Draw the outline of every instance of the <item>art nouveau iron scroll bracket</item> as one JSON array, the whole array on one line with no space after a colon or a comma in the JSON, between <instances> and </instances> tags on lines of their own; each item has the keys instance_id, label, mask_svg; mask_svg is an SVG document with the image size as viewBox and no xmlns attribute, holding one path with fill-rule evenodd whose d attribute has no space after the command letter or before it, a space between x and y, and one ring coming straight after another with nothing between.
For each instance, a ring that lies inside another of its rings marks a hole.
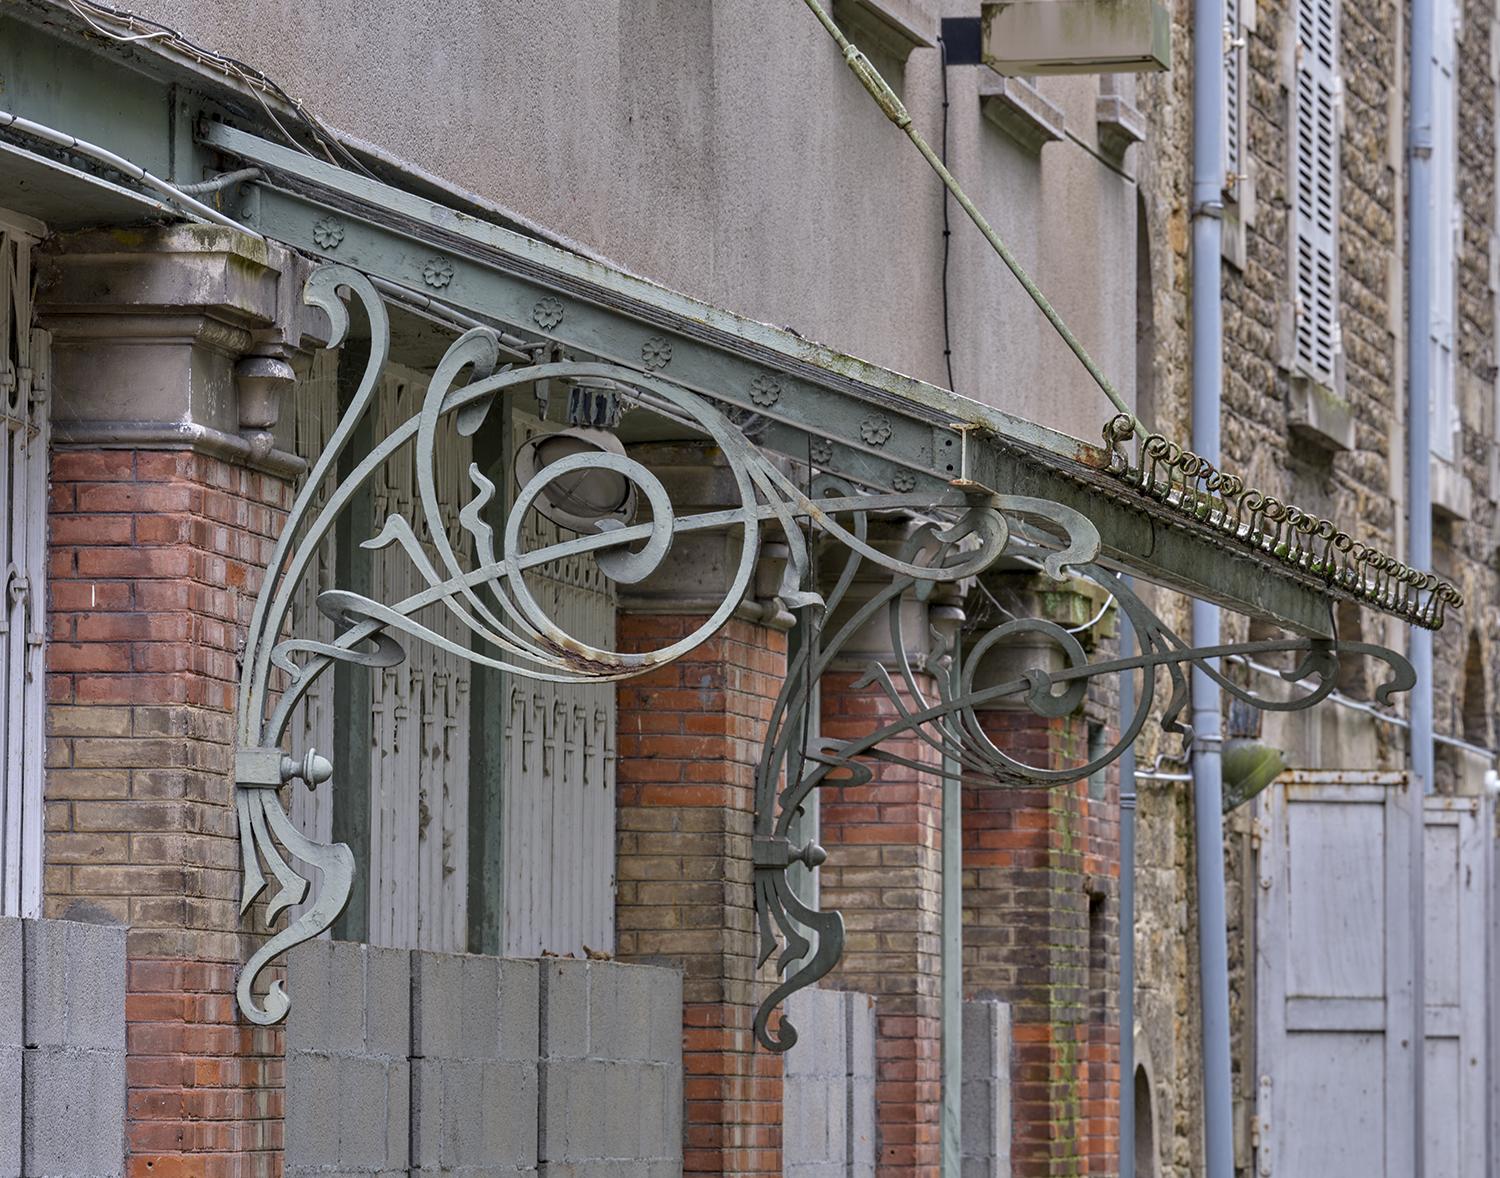
<instances>
[{"instance_id":1,"label":"art nouveau iron scroll bracket","mask_svg":"<svg viewBox=\"0 0 1500 1178\"><path fill-rule=\"evenodd\" d=\"M1292 711L1313 706L1335 690L1341 657L1370 657L1386 663L1391 672L1375 693L1381 703L1415 685L1415 671L1400 654L1369 644L1298 637L1191 649L1150 611L1122 579L1094 562L1100 541L1091 524L1077 513L1045 501L1006 498L993 507L1016 527L1002 526L1005 553L1036 561L1054 578L1069 573L1100 585L1132 623L1139 650L1091 662L1075 634L1044 619L1016 618L970 631L911 636L903 634L903 596L929 593L944 569L973 568L935 528L914 535L888 585L865 601L833 635L825 634L821 621L849 589L863 554L852 550L843 576L825 606L805 610L799 624L806 627L774 710L758 773L754 860L760 965L777 953L777 975L788 975L763 999L754 1022L756 1037L769 1050L786 1051L798 1040L796 1030L784 1013L773 1029L772 1016L790 994L814 984L834 968L842 956L844 925L839 913L811 910L790 885L789 869L799 862L814 870L828 859L823 847L793 841L794 825L814 790L831 783L856 788L870 781L881 763L938 776L977 778L995 783L1049 786L1081 780L1116 761L1138 736L1155 704L1157 671L1166 671L1170 689L1158 723L1188 742L1189 670L1196 666L1234 697L1263 710ZM1013 757L990 739L979 716L985 708L1018 701L1040 717L1060 717L1078 710L1091 678L1126 673L1139 675L1135 707L1112 746L1080 765L1036 766ZM797 719L809 706L812 686L853 637L883 613L887 615L895 666L871 663L860 684L884 695L891 721L856 739L796 745ZM1054 646L1060 669L1032 668L1008 681L978 687L975 674L991 649L1022 635ZM1227 657L1261 658L1285 654L1302 656L1281 678L1309 689L1282 699L1260 695L1229 678L1217 665ZM926 651L925 674L917 675L912 651ZM911 755L914 739L927 755ZM854 528L862 540L862 515Z\"/></svg>"},{"instance_id":2,"label":"art nouveau iron scroll bracket","mask_svg":"<svg viewBox=\"0 0 1500 1178\"><path fill-rule=\"evenodd\" d=\"M1253 699L1205 661L1234 652L1304 651L1299 680L1317 672L1325 686L1290 704L1262 701L1265 706L1306 706L1331 691L1338 650L1357 649L1382 657L1396 669L1387 692L1409 686L1410 668L1390 652L1296 641L1189 651L1111 574L1094 563L1100 539L1087 518L1052 501L964 492L870 494L830 476L802 489L709 400L652 374L610 364L566 362L502 369L496 333L479 327L455 340L435 369L418 410L359 455L345 453L371 407L391 346L385 306L367 278L346 267L324 266L310 277L304 299L328 313L335 347L350 330L349 299L359 302L370 325L370 352L357 388L290 508L253 611L240 680L236 799L243 864L242 914L264 895L267 928L314 892L312 901L250 956L237 981L237 1000L247 1020L270 1025L286 1015L291 999L279 981L257 994L259 977L280 953L327 930L350 899L355 859L350 847L311 840L293 824L278 792L284 785L320 788L340 769L311 750L282 748L295 708L320 675L341 662L388 668L404 658L404 642L428 643L478 665L550 682L615 682L667 665L718 633L751 589L766 532L788 551L778 598L797 615L804 634L774 710L756 777L755 892L763 961L782 944L780 963L791 975L768 997L755 1026L763 1044L785 1050L796 1036L784 1018L772 1034L769 1015L784 997L824 976L839 960L844 930L838 913L812 911L793 892L786 873L791 864L820 865L821 849L792 844L793 823L804 800L832 774L857 781L882 760L902 760L889 746L896 735L918 739L940 761L1007 780L1071 781L1116 758L1145 723L1154 669L1165 666L1174 685L1163 723L1175 729L1186 700L1185 665L1196 662L1241 698ZM611 387L630 403L693 428L722 453L737 503L726 509L679 516L657 475L619 450L569 454L530 468L502 521L494 522L500 490L471 465L472 493L456 514L465 543L456 547L450 510L440 505L434 466L441 431L472 435L508 399L529 394L540 381ZM654 651L625 652L597 647L559 628L527 587L526 571L585 554L616 584L636 584L658 569L678 536L703 531L735 534L740 548L723 599L695 631ZM1003 555L1036 561L1052 576L1082 575L1101 583L1130 615L1142 644L1138 656L1089 664L1074 636L1044 620L1013 619L981 635L942 635L919 677L908 657L899 601L968 582ZM418 495L410 511L381 519L366 546L401 552L421 586L398 602L335 589L319 594L318 609L337 624L331 641L297 634L291 606L338 519L366 483L396 454L414 463ZM1016 761L986 738L975 712L1008 694L1049 716L1076 708L1090 676L1140 668L1147 686L1115 749L1088 765L1066 770L1039 769ZM801 736L811 685L856 633L884 612L888 613L897 664L872 668L867 682L891 699L896 720L861 741L809 745ZM528 550L523 523L558 481L603 470L629 486L637 507L565 542ZM1061 670L1034 670L1012 683L978 688L972 670L991 646L1021 632L1053 642L1063 654ZM892 511L927 517L900 553L886 553L867 536L869 516ZM874 565L890 579L830 634L824 632L863 567ZM829 542L845 561L830 594L817 592L810 554ZM423 617L437 610L462 623L471 640L457 643Z\"/></svg>"}]
</instances>

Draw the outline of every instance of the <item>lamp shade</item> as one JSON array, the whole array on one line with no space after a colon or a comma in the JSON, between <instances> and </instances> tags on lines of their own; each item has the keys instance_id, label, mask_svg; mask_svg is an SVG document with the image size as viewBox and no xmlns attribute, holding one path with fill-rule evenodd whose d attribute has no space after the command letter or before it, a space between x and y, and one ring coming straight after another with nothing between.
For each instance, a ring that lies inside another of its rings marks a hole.
<instances>
[{"instance_id":1,"label":"lamp shade","mask_svg":"<svg viewBox=\"0 0 1500 1178\"><path fill-rule=\"evenodd\" d=\"M1287 768L1283 752L1258 741L1243 739L1231 739L1225 744L1222 756L1223 807L1225 814L1239 807L1264 789Z\"/></svg>"},{"instance_id":2,"label":"lamp shade","mask_svg":"<svg viewBox=\"0 0 1500 1178\"><path fill-rule=\"evenodd\" d=\"M635 512L635 489L632 481L619 471L603 464L571 469L547 482L537 495L533 505L546 518L564 528L581 533L594 533L602 522L627 523ZM563 459L590 452L624 457L624 450L618 438L608 431L584 427L575 427L530 438L518 449L513 465L518 486L524 487L549 466Z\"/></svg>"}]
</instances>

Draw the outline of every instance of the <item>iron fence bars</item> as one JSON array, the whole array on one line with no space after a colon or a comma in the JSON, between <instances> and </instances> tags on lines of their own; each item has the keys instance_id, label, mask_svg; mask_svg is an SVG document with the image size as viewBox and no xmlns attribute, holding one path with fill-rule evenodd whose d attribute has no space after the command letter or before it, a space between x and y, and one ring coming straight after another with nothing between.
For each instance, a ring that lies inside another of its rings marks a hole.
<instances>
[{"instance_id":1,"label":"iron fence bars","mask_svg":"<svg viewBox=\"0 0 1500 1178\"><path fill-rule=\"evenodd\" d=\"M1189 663L1200 665L1236 696L1264 707L1305 708L1332 691L1340 653L1373 654L1393 667L1380 698L1411 686L1412 671L1398 655L1372 646L1302 638L1190 650L1099 562L1100 532L1081 511L1043 497L996 494L962 479L938 491L871 492L847 478L821 474L804 489L748 436L758 431L744 411L646 372L611 363L566 361L502 367L498 332L479 326L458 337L437 365L417 410L338 466L370 409L392 346L385 305L373 282L354 268L327 264L311 274L303 298L328 313L333 348L349 334L351 300L359 303L369 324L370 351L356 390L290 508L254 608L240 682L236 799L243 861L242 916L274 881L263 912L268 929L317 884L313 902L251 954L237 981L237 1000L248 1020L266 1025L284 1018L291 1000L278 980L257 998L257 978L281 952L328 929L350 899L355 857L347 845L310 839L291 821L277 791L296 780L317 789L339 769L313 749L284 749L294 709L318 678L339 661L387 668L405 658L403 643L427 643L471 663L551 682L608 683L649 672L682 657L719 632L752 588L767 535L786 556L777 596L804 629L770 720L755 780L753 863L762 962L780 947L779 967L789 975L767 998L754 1025L762 1044L783 1051L796 1037L785 1018L772 1031L769 1018L782 999L832 970L842 950L843 920L799 901L786 875L792 863L817 868L825 853L813 843L793 845L793 824L808 795L830 779L865 781L881 761L943 773L890 747L897 736L923 742L951 775L978 772L1000 782L1058 783L1083 777L1116 759L1140 731L1152 707L1154 671L1165 667L1172 686L1162 723L1181 733ZM474 465L467 472L472 492L462 505L442 502L435 472L440 431L475 434L489 414L540 382L606 390L627 409L646 409L712 442L728 469L732 506L679 516L661 479L616 443L517 461L523 482L501 524L490 522L498 488ZM692 633L649 651L600 648L563 629L528 589L526 574L559 560L588 556L617 584L637 584L659 569L677 537L708 530L735 534L739 545L722 599ZM1002 558L1035 564L1053 578L1086 577L1111 593L1135 626L1140 653L1091 663L1075 635L1044 619L1014 618L971 633L940 625L934 639L904 633L902 600L957 594ZM292 609L322 545L364 484L398 453L415 464L416 501L380 520L364 546L399 551L414 569L416 590L397 602L338 587L317 594L318 609L336 624L333 639L296 634ZM1011 696L1045 717L1076 709L1092 676L1141 671L1136 710L1113 747L1081 767L1029 766L993 744L976 711ZM813 684L885 611L894 660L870 665L861 683L884 694L896 718L856 741L806 741L798 735ZM627 490L593 527L574 518L575 539L526 549L523 523L533 509L557 515L580 479L602 475ZM1292 700L1261 700L1223 677L1209 660L1282 651L1304 654L1291 680L1320 677L1320 686ZM1061 666L1030 669L1004 683L978 686L974 671L993 648L1021 635L1056 647ZM869 536L870 519L894 513L920 520L902 547L889 553ZM826 596L815 582L813 553L821 544L841 554L838 576ZM879 569L880 589L856 604L849 595L857 574ZM435 610L469 633L467 646L430 622Z\"/></svg>"}]
</instances>

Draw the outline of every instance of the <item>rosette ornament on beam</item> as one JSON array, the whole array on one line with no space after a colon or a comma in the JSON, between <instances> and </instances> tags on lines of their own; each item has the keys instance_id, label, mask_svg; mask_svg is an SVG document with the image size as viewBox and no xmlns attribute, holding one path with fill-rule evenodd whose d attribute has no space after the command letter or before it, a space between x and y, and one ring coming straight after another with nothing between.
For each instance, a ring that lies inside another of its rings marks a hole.
<instances>
[{"instance_id":1,"label":"rosette ornament on beam","mask_svg":"<svg viewBox=\"0 0 1500 1178\"><path fill-rule=\"evenodd\" d=\"M236 999L248 1019L266 1025L284 1018L292 999L279 980L259 988L258 978L280 953L327 930L348 902L355 864L350 847L310 840L291 822L278 791L290 782L321 789L340 769L313 750L285 747L294 710L317 678L341 662L384 668L402 660L411 643L427 643L479 665L552 682L609 682L647 673L685 655L718 633L752 589L763 544L769 539L787 554L778 596L803 632L767 731L756 781L753 853L762 963L776 953L784 978L759 1010L755 1033L767 1048L785 1051L797 1037L788 1019L771 1020L784 997L828 974L840 957L844 929L838 913L812 910L794 893L786 873L797 862L814 869L826 858L821 848L792 840L802 805L833 773L843 782L868 778L877 761L902 760L893 738L926 742L950 772L978 773L1003 782L1059 783L1084 777L1117 758L1139 734L1154 706L1156 671L1165 670L1171 689L1161 722L1181 733L1189 664L1199 665L1235 696L1266 708L1308 707L1333 690L1341 656L1375 656L1392 669L1378 697L1410 688L1414 675L1404 660L1381 647L1297 638L1190 651L1098 558L1101 536L1079 511L1045 499L998 494L961 480L940 493L885 491L823 473L800 487L784 462L751 442L755 421L654 374L613 364L567 361L501 367L501 338L487 326L460 335L436 366L418 411L360 453L348 453L374 397L392 345L385 305L369 279L345 266L315 270L303 297L329 315L333 348L350 332L349 299L359 302L370 327L370 352L360 382L293 504L268 568L248 633L240 690L237 810L243 861L242 912L265 894L264 919L272 928L317 885L313 901L266 939L241 970ZM444 430L470 436L541 382L609 390L622 413L646 412L675 433L696 433L723 453L738 502L728 508L678 515L661 479L617 445L530 453L504 522L494 523L506 496L473 465L468 472L472 490L456 515L466 541L461 555L433 467ZM527 586L527 572L586 555L617 585L638 584L658 569L679 535L709 531L737 536L738 556L723 599L694 632L652 651L626 652L597 647L560 628ZM1132 619L1140 651L1091 663L1075 635L1045 619L1010 619L978 635L938 634L935 656L927 635L903 635L902 600L959 588L1002 560L1034 563L1052 577L1083 577L1097 582ZM337 627L333 640L298 635L292 605L340 516L386 461L414 462L418 495L408 514L388 514L364 545L402 551L421 587L401 601L383 601L341 588L321 592L317 606ZM1068 714L1080 704L1091 676L1139 672L1138 702L1114 746L1086 764L1065 768L1029 766L995 745L982 730L976 711L1010 696L1044 717ZM813 685L856 634L887 614L897 663L870 667L866 682L889 697L898 719L858 740L831 743L803 738ZM1290 699L1259 699L1220 673L1219 658L1297 651L1302 657L1287 679L1316 684ZM1061 658L1003 683L977 683L975 669L990 649L1018 636L1055 647ZM614 510L587 522L557 510L585 479L602 471L623 491ZM894 554L868 538L872 515L902 513L924 521ZM528 550L524 522L537 509L578 534L574 539ZM827 632L856 578L872 566L888 581ZM840 550L842 567L830 593L818 593L812 553ZM463 624L467 645L431 623L436 610ZM1182 496L1170 479L1142 480L1158 499ZM921 678L906 651L929 650Z\"/></svg>"}]
</instances>

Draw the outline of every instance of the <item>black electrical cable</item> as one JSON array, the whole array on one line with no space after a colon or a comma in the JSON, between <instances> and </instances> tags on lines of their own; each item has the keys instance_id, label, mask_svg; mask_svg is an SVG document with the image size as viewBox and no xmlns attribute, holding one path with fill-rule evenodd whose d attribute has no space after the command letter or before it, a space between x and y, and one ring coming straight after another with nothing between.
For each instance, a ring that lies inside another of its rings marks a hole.
<instances>
[{"instance_id":1,"label":"black electrical cable","mask_svg":"<svg viewBox=\"0 0 1500 1178\"><path fill-rule=\"evenodd\" d=\"M942 220L943 225L942 292L942 308L944 343L944 357L949 389L956 391L952 361L949 280L951 241L950 212L949 207L950 195L945 187L943 193ZM948 61L945 41L939 36L938 41L942 87L942 126L940 159L946 168L947 162L949 131L949 112Z\"/></svg>"}]
</instances>

